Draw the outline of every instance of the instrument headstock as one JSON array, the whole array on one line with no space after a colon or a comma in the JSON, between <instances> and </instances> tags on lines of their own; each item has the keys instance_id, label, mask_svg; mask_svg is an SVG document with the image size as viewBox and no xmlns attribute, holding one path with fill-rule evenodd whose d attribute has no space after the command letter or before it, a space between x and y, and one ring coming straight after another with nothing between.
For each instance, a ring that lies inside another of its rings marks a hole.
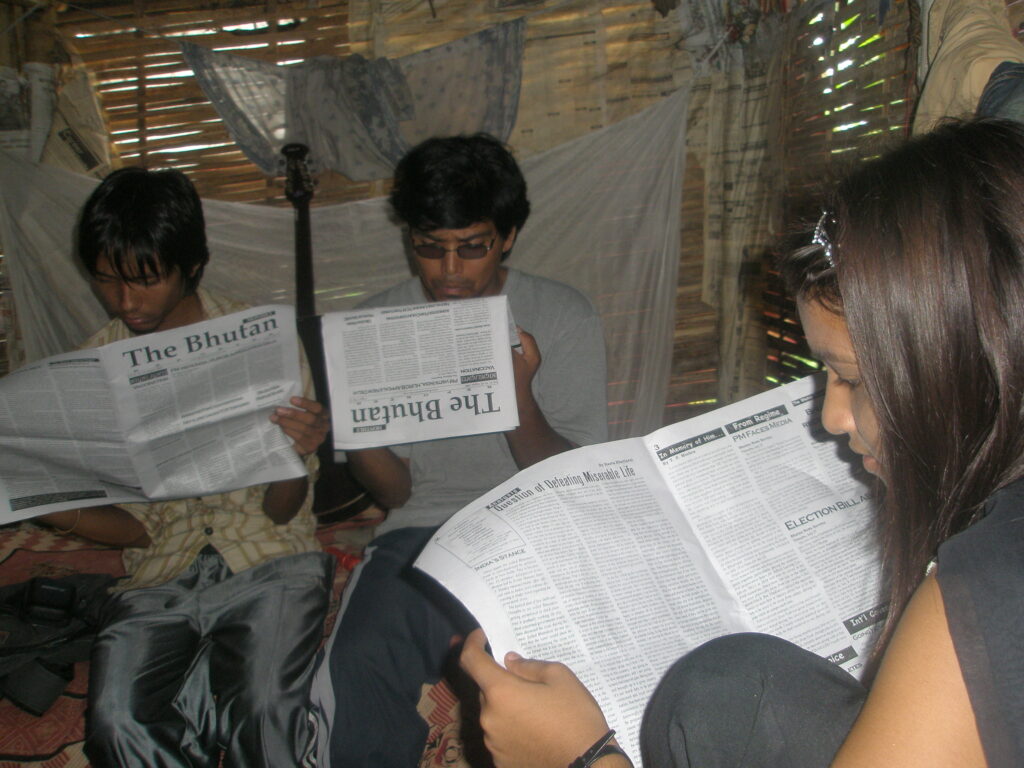
<instances>
[{"instance_id":1,"label":"instrument headstock","mask_svg":"<svg viewBox=\"0 0 1024 768\"><path fill-rule=\"evenodd\" d=\"M307 202L313 197L314 183L308 167L307 158L309 149L306 145L297 143L289 143L282 147L281 151L286 160L285 176L286 174L285 191L286 198L294 205Z\"/></svg>"}]
</instances>

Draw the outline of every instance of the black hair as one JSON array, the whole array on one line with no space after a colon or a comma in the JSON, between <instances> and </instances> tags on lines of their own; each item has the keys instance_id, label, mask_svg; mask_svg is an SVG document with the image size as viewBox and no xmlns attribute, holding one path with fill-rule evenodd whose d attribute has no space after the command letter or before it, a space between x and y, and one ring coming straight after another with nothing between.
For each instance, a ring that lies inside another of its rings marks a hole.
<instances>
[{"instance_id":1,"label":"black hair","mask_svg":"<svg viewBox=\"0 0 1024 768\"><path fill-rule=\"evenodd\" d=\"M520 231L529 214L530 206L526 194L526 182L513 156L503 144L489 134L480 133L470 136L463 135L428 139L410 150L399 162L396 168L390 201L397 216L410 227L421 232L428 232L439 229L459 229L484 221L492 221L501 237L507 237L513 228Z\"/></svg>"},{"instance_id":2,"label":"black hair","mask_svg":"<svg viewBox=\"0 0 1024 768\"><path fill-rule=\"evenodd\" d=\"M150 170L130 166L110 173L92 193L83 207L77 234L77 252L89 275L96 276L98 259L106 256L114 273L121 278L139 276L166 276L178 270L184 278L186 291L190 293L197 287L209 257L201 201L191 181L179 170Z\"/></svg>"}]
</instances>

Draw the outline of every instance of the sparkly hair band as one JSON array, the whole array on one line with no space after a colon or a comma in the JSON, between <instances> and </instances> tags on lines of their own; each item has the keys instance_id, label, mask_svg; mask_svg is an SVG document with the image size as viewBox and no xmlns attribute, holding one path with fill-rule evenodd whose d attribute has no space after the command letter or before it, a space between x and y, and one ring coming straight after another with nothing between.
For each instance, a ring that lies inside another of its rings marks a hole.
<instances>
[{"instance_id":1,"label":"sparkly hair band","mask_svg":"<svg viewBox=\"0 0 1024 768\"><path fill-rule=\"evenodd\" d=\"M815 227L812 237L812 243L821 247L826 260L830 268L834 269L835 265L833 254L833 245L828 235L825 230L826 224L835 220L827 210L824 209Z\"/></svg>"}]
</instances>

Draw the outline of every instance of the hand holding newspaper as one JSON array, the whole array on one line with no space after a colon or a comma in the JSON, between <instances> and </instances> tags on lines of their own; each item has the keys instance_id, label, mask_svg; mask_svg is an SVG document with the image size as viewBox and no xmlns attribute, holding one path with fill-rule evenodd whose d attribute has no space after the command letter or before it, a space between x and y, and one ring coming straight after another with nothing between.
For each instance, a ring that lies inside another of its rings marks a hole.
<instances>
[{"instance_id":1,"label":"hand holding newspaper","mask_svg":"<svg viewBox=\"0 0 1024 768\"><path fill-rule=\"evenodd\" d=\"M395 307L369 308L325 314L322 324L332 409L335 447L340 450L378 447L432 439L510 430L519 425L510 348L520 345L505 295L491 297Z\"/></svg>"},{"instance_id":2,"label":"hand holding newspaper","mask_svg":"<svg viewBox=\"0 0 1024 768\"><path fill-rule=\"evenodd\" d=\"M439 530L415 563L458 598L481 624L499 661L512 649L525 657L567 663L596 698L627 753L639 765L638 732L644 708L662 674L680 655L714 637L743 630L776 634L830 659L858 676L886 611L880 600L880 567L869 491L841 445L819 427L822 392L810 377L643 437L578 448L531 466L459 512Z\"/></svg>"},{"instance_id":3,"label":"hand holding newspaper","mask_svg":"<svg viewBox=\"0 0 1024 768\"><path fill-rule=\"evenodd\" d=\"M163 332L143 335L97 348L66 353L24 366L0 380L0 524L59 510L100 505L204 495L305 475L305 467L281 429L268 419L275 407L302 393L293 308L271 304Z\"/></svg>"}]
</instances>

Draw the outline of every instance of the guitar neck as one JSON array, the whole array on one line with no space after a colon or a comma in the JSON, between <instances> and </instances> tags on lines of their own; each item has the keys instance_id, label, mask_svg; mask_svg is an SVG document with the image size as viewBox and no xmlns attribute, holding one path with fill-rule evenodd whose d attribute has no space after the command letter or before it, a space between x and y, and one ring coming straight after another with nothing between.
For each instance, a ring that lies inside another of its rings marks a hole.
<instances>
[{"instance_id":1,"label":"guitar neck","mask_svg":"<svg viewBox=\"0 0 1024 768\"><path fill-rule=\"evenodd\" d=\"M314 186L307 162L308 148L301 144L288 144L281 149L286 159L286 177L285 194L295 210L295 255L296 311L299 320L316 316L310 215L309 211Z\"/></svg>"}]
</instances>

